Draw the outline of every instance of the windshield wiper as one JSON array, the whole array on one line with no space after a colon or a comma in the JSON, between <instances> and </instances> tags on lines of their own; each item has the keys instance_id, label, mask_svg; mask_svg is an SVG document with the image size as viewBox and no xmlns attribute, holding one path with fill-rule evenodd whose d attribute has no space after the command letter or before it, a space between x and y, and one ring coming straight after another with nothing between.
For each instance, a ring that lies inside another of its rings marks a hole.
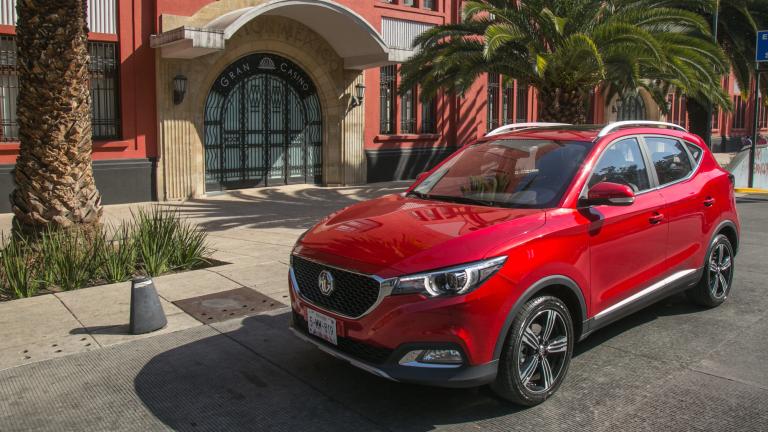
<instances>
[{"instance_id":1,"label":"windshield wiper","mask_svg":"<svg viewBox=\"0 0 768 432\"><path fill-rule=\"evenodd\" d=\"M496 203L492 201L482 200L472 198L455 196L445 195L439 195L427 194L415 191L411 191L408 195L412 195L417 197L421 199L441 201L465 204L479 205L484 206L496 206Z\"/></svg>"},{"instance_id":2,"label":"windshield wiper","mask_svg":"<svg viewBox=\"0 0 768 432\"><path fill-rule=\"evenodd\" d=\"M421 199L427 199L427 194L422 193L415 190L413 190L409 192L408 193L406 196L414 196Z\"/></svg>"}]
</instances>

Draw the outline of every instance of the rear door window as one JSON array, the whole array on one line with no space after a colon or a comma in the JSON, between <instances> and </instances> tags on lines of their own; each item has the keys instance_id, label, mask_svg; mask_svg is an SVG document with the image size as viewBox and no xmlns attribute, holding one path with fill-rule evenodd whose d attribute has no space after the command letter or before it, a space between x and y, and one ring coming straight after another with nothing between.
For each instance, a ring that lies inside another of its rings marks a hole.
<instances>
[{"instance_id":1,"label":"rear door window","mask_svg":"<svg viewBox=\"0 0 768 432\"><path fill-rule=\"evenodd\" d=\"M594 170L589 182L590 188L596 184L602 182L609 182L627 185L636 193L650 188L650 185L647 168L643 158L640 146L636 139L631 138L619 141L610 145L602 154Z\"/></svg>"},{"instance_id":2,"label":"rear door window","mask_svg":"<svg viewBox=\"0 0 768 432\"><path fill-rule=\"evenodd\" d=\"M692 171L693 167L690 159L682 143L676 139L650 136L652 137L644 137L658 178L659 187L682 179L688 176Z\"/></svg>"},{"instance_id":3,"label":"rear door window","mask_svg":"<svg viewBox=\"0 0 768 432\"><path fill-rule=\"evenodd\" d=\"M686 144L688 150L695 162L699 162L701 159L703 152L703 150L699 147L693 144L687 143Z\"/></svg>"}]
</instances>

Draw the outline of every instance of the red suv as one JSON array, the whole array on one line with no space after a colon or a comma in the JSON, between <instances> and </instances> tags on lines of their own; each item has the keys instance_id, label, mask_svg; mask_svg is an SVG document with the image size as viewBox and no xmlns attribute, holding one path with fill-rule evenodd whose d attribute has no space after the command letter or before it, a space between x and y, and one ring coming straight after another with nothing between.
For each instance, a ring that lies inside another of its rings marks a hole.
<instances>
[{"instance_id":1,"label":"red suv","mask_svg":"<svg viewBox=\"0 0 768 432\"><path fill-rule=\"evenodd\" d=\"M488 384L502 397L527 406L541 403L556 391L566 376L574 344L603 326L675 292L685 291L696 304L712 308L723 302L730 292L739 237L732 176L720 167L701 139L676 125L654 122L619 122L602 128L591 126L535 126L496 133L464 147L415 182L407 192L358 203L326 217L301 237L292 252L290 275L293 332L323 350L362 369L391 380L451 387L467 387Z\"/></svg>"}]
</instances>

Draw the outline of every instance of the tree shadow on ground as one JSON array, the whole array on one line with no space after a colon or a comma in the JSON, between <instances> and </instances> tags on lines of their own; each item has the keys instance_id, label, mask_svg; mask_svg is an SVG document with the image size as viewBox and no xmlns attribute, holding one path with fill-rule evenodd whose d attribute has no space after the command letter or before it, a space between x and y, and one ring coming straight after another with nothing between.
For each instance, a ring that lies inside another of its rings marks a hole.
<instances>
[{"instance_id":1,"label":"tree shadow on ground","mask_svg":"<svg viewBox=\"0 0 768 432\"><path fill-rule=\"evenodd\" d=\"M307 229L324 216L350 205L366 200L393 193L401 193L411 182L391 182L383 184L358 187L344 187L324 188L308 186L304 187L278 187L233 191L222 195L190 200L180 203L163 203L164 208L176 210L183 216L195 222L202 228L210 232L222 231L237 228L274 228Z\"/></svg>"}]
</instances>

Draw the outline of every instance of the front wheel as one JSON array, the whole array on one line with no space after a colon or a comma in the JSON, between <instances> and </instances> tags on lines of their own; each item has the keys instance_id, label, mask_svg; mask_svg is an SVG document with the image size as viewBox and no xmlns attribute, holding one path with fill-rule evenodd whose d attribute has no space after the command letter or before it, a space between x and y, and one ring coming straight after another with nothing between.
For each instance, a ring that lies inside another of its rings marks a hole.
<instances>
[{"instance_id":1,"label":"front wheel","mask_svg":"<svg viewBox=\"0 0 768 432\"><path fill-rule=\"evenodd\" d=\"M560 299L550 296L541 296L528 301L522 308L514 322L507 337L507 341L501 356L496 380L490 386L500 397L519 404L529 406L540 404L557 391L567 372L573 351L574 335L572 320L568 308Z\"/></svg>"},{"instance_id":2,"label":"front wheel","mask_svg":"<svg viewBox=\"0 0 768 432\"><path fill-rule=\"evenodd\" d=\"M715 307L723 303L730 292L734 273L734 255L733 248L730 241L725 235L720 234L715 237L708 252L704 272L701 279L697 285L687 290L686 293L690 300L701 306L710 307Z\"/></svg>"}]
</instances>

